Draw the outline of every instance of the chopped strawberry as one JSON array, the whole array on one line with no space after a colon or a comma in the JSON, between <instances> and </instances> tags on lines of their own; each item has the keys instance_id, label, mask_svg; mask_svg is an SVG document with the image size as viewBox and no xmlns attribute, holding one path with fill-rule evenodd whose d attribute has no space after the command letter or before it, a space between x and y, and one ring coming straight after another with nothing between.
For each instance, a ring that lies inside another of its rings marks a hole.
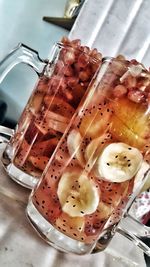
<instances>
[{"instance_id":1,"label":"chopped strawberry","mask_svg":"<svg viewBox=\"0 0 150 267\"><path fill-rule=\"evenodd\" d=\"M70 118L72 117L75 111L73 107L62 99L58 98L59 97L54 97L50 96L46 95L48 96L45 96L44 100L46 107L48 107L50 111L52 111L65 117Z\"/></svg>"},{"instance_id":2,"label":"chopped strawberry","mask_svg":"<svg viewBox=\"0 0 150 267\"><path fill-rule=\"evenodd\" d=\"M50 159L46 156L42 156L38 155L39 156L29 156L28 161L30 161L34 167L35 167L43 171L45 168L49 160Z\"/></svg>"},{"instance_id":3,"label":"chopped strawberry","mask_svg":"<svg viewBox=\"0 0 150 267\"><path fill-rule=\"evenodd\" d=\"M56 138L52 138L48 140L35 143L32 147L30 155L34 156L38 156L37 157L42 155L45 156L50 157L52 154L57 145L58 141L58 138L54 137Z\"/></svg>"}]
</instances>

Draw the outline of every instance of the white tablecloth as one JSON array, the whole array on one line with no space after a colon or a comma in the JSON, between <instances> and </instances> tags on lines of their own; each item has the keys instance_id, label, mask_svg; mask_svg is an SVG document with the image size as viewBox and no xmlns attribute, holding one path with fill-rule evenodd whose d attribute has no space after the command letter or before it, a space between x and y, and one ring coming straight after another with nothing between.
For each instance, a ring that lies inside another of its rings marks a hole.
<instances>
[{"instance_id":1,"label":"white tablecloth","mask_svg":"<svg viewBox=\"0 0 150 267\"><path fill-rule=\"evenodd\" d=\"M84 267L82 266L91 267L133 267L137 266L142 267L146 267L143 255L139 248L137 248L129 241L122 237L118 234L114 237L109 246L105 251L97 254L81 256L71 255L59 252L44 242L33 229L29 223L25 215L25 208L30 191L18 185L7 176L0 162L0 235L0 267ZM4 144L0 144L0 155L5 146Z\"/></svg>"}]
</instances>

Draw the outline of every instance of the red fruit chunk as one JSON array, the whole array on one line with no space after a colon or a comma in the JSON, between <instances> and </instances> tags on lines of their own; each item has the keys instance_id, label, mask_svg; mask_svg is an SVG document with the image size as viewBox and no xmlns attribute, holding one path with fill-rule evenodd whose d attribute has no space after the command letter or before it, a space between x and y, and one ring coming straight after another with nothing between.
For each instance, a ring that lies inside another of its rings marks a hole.
<instances>
[{"instance_id":1,"label":"red fruit chunk","mask_svg":"<svg viewBox=\"0 0 150 267\"><path fill-rule=\"evenodd\" d=\"M62 70L64 67L64 62L62 60L58 60L55 67L54 72L54 73L58 75L61 74L62 74Z\"/></svg>"},{"instance_id":2,"label":"red fruit chunk","mask_svg":"<svg viewBox=\"0 0 150 267\"><path fill-rule=\"evenodd\" d=\"M50 157L52 154L57 145L58 141L58 138L54 137L56 138L51 138L48 140L39 142L34 144L32 147L30 155L35 156L43 155L44 156Z\"/></svg>"},{"instance_id":3,"label":"red fruit chunk","mask_svg":"<svg viewBox=\"0 0 150 267\"><path fill-rule=\"evenodd\" d=\"M63 68L63 72L65 76L73 76L73 68L70 66L66 66Z\"/></svg>"},{"instance_id":4,"label":"red fruit chunk","mask_svg":"<svg viewBox=\"0 0 150 267\"><path fill-rule=\"evenodd\" d=\"M70 87L74 87L78 84L79 80L78 77L69 77L69 79L68 77L66 81L68 86Z\"/></svg>"},{"instance_id":5,"label":"red fruit chunk","mask_svg":"<svg viewBox=\"0 0 150 267\"><path fill-rule=\"evenodd\" d=\"M72 117L75 111L73 107L62 99L60 99L60 98L47 95L46 97L45 95L44 102L45 104L49 109L50 110L65 117L70 118Z\"/></svg>"},{"instance_id":6,"label":"red fruit chunk","mask_svg":"<svg viewBox=\"0 0 150 267\"><path fill-rule=\"evenodd\" d=\"M49 133L52 131L50 130L55 130L55 131L60 133L64 133L67 127L67 123L66 123L59 121L51 119L48 118L50 117L46 117L42 123L39 118L36 122L36 126L44 135Z\"/></svg>"},{"instance_id":7,"label":"red fruit chunk","mask_svg":"<svg viewBox=\"0 0 150 267\"><path fill-rule=\"evenodd\" d=\"M117 85L113 90L113 94L114 96L119 98L120 97L121 97L127 93L127 88L125 86L121 85Z\"/></svg>"},{"instance_id":8,"label":"red fruit chunk","mask_svg":"<svg viewBox=\"0 0 150 267\"><path fill-rule=\"evenodd\" d=\"M35 143L35 139L36 141L41 139L43 135L41 131L39 131L39 130L34 123L34 120L32 120L26 132L24 137L25 139L28 143L29 144L33 143L33 140Z\"/></svg>"},{"instance_id":9,"label":"red fruit chunk","mask_svg":"<svg viewBox=\"0 0 150 267\"><path fill-rule=\"evenodd\" d=\"M135 88L137 83L137 82L136 78L131 75L127 76L127 78L125 82L125 85L128 87L126 88L132 89L130 88Z\"/></svg>"},{"instance_id":10,"label":"red fruit chunk","mask_svg":"<svg viewBox=\"0 0 150 267\"><path fill-rule=\"evenodd\" d=\"M74 63L75 61L75 56L74 49L72 48L70 48L66 50L64 56L64 60L65 64L69 64L70 65Z\"/></svg>"},{"instance_id":11,"label":"red fruit chunk","mask_svg":"<svg viewBox=\"0 0 150 267\"><path fill-rule=\"evenodd\" d=\"M30 161L28 162L31 162L33 166L43 171L45 168L49 160L49 158L45 156L40 156L40 155L38 156L29 156L28 160Z\"/></svg>"},{"instance_id":12,"label":"red fruit chunk","mask_svg":"<svg viewBox=\"0 0 150 267\"><path fill-rule=\"evenodd\" d=\"M145 101L145 94L141 91L137 89L133 90L130 90L128 94L128 98L132 101L136 103L141 103Z\"/></svg>"},{"instance_id":13,"label":"red fruit chunk","mask_svg":"<svg viewBox=\"0 0 150 267\"><path fill-rule=\"evenodd\" d=\"M82 98L85 93L87 87L80 83L78 84L73 88L73 93L72 91L73 98L71 102L74 107L77 107L79 103L79 99L83 99Z\"/></svg>"},{"instance_id":14,"label":"red fruit chunk","mask_svg":"<svg viewBox=\"0 0 150 267\"><path fill-rule=\"evenodd\" d=\"M30 152L30 145L25 141L27 140L23 140L21 144L20 145L19 149L15 158L14 161L16 165L22 167L25 162Z\"/></svg>"},{"instance_id":15,"label":"red fruit chunk","mask_svg":"<svg viewBox=\"0 0 150 267\"><path fill-rule=\"evenodd\" d=\"M81 40L79 39L75 39L71 41L71 45L76 48L80 47L81 45Z\"/></svg>"},{"instance_id":16,"label":"red fruit chunk","mask_svg":"<svg viewBox=\"0 0 150 267\"><path fill-rule=\"evenodd\" d=\"M59 91L64 91L66 87L66 83L65 79L62 74L64 73L62 71L61 76L55 75L51 77L49 81L48 86L47 92L49 93L53 93L55 94L61 92Z\"/></svg>"},{"instance_id":17,"label":"red fruit chunk","mask_svg":"<svg viewBox=\"0 0 150 267\"><path fill-rule=\"evenodd\" d=\"M77 65L78 63L79 68L85 68L89 62L89 55L85 53L82 53L78 58Z\"/></svg>"},{"instance_id":18,"label":"red fruit chunk","mask_svg":"<svg viewBox=\"0 0 150 267\"><path fill-rule=\"evenodd\" d=\"M42 94L47 92L48 87L48 83L49 79L47 77L43 76L39 81L39 82L37 86L37 90L42 93Z\"/></svg>"},{"instance_id":19,"label":"red fruit chunk","mask_svg":"<svg viewBox=\"0 0 150 267\"><path fill-rule=\"evenodd\" d=\"M89 68L85 68L87 69L83 71L80 71L79 75L79 79L84 82L89 80L91 76L91 70Z\"/></svg>"}]
</instances>

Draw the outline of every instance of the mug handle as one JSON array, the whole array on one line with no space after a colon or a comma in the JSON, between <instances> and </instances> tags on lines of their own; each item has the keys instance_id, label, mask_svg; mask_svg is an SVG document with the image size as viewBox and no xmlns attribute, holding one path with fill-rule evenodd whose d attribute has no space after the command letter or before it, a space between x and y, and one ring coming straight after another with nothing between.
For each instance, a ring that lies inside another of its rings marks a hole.
<instances>
[{"instance_id":1,"label":"mug handle","mask_svg":"<svg viewBox=\"0 0 150 267\"><path fill-rule=\"evenodd\" d=\"M148 227L141 223L130 215L131 214L126 214L125 216L120 223L116 230L117 232L130 240L143 251L146 255L150 257L150 247L143 241L147 241L150 240L150 227Z\"/></svg>"},{"instance_id":2,"label":"mug handle","mask_svg":"<svg viewBox=\"0 0 150 267\"><path fill-rule=\"evenodd\" d=\"M12 136L14 133L14 129L11 129L11 128L0 125L0 134L3 134L9 137L13 137Z\"/></svg>"},{"instance_id":3,"label":"mug handle","mask_svg":"<svg viewBox=\"0 0 150 267\"><path fill-rule=\"evenodd\" d=\"M39 77L42 72L43 72L45 65L46 67L47 62L41 59L37 51L21 43L19 43L10 53L6 55L0 63L0 84L6 76L13 67L20 63L23 63L28 65L36 72ZM14 130L0 125L0 134L3 134L10 137L14 134Z\"/></svg>"},{"instance_id":4,"label":"mug handle","mask_svg":"<svg viewBox=\"0 0 150 267\"><path fill-rule=\"evenodd\" d=\"M110 227L110 231L108 228L107 230L103 237L98 240L94 249L91 253L96 253L101 251L102 249L102 242L105 242L105 238L107 241L109 237L110 241L111 240L116 232L122 235L127 238L131 241L143 251L146 255L150 257L150 247L145 243L150 243L145 241L150 241L150 227L148 227L141 223L130 215L129 212L132 205L134 201L138 195L141 191L145 183L149 178L150 180L150 168L149 168L144 175L142 183L131 197L128 203L124 213L123 217L117 226L115 224L114 227Z\"/></svg>"}]
</instances>

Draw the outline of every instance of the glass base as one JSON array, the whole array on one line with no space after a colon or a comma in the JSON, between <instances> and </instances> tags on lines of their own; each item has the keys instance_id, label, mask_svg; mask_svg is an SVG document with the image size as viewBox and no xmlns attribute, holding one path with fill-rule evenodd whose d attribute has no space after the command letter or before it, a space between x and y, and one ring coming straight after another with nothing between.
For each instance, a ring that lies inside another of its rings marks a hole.
<instances>
[{"instance_id":1,"label":"glass base","mask_svg":"<svg viewBox=\"0 0 150 267\"><path fill-rule=\"evenodd\" d=\"M33 189L35 187L39 180L39 178L35 177L24 172L15 166L11 161L11 146L7 145L7 147L3 153L1 159L3 165L6 171L11 178L16 182L24 187L29 189Z\"/></svg>"},{"instance_id":2,"label":"glass base","mask_svg":"<svg viewBox=\"0 0 150 267\"><path fill-rule=\"evenodd\" d=\"M27 217L34 228L42 238L43 239L49 244L58 250L62 251L63 252L76 254L80 255L89 254L93 249L94 244L86 244L82 242L73 239L65 235L52 226L39 212L35 207L31 200L30 199L26 210Z\"/></svg>"}]
</instances>

